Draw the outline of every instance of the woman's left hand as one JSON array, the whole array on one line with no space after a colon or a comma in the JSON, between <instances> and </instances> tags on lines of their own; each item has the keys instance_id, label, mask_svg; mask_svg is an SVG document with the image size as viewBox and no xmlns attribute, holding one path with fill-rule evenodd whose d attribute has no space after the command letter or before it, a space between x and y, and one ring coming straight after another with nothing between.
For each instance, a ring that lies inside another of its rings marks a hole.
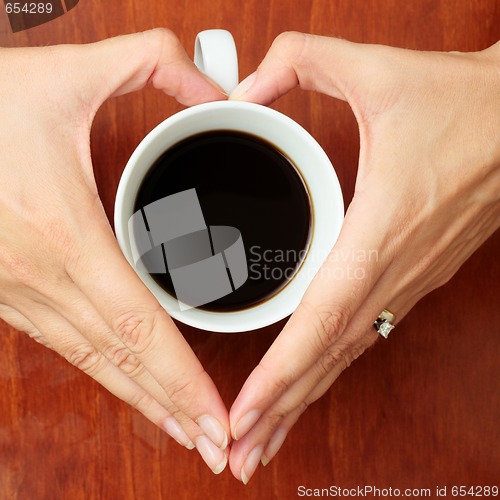
<instances>
[{"instance_id":1,"label":"woman's left hand","mask_svg":"<svg viewBox=\"0 0 500 500\"><path fill-rule=\"evenodd\" d=\"M245 383L229 414L234 441L230 455L230 465L234 476L246 483L254 472L260 459L266 464L276 454L290 429L309 405L323 395L343 370L379 337L372 324L384 308L394 312L399 322L420 298L448 281L465 261L500 225L500 44L478 53L449 53L419 52L381 46L356 44L344 40L294 33L279 36L255 74L240 85L230 98L267 104L297 86L347 100L358 121L361 143L356 189L338 242L284 329ZM359 263L359 252L368 257Z\"/></svg>"}]
</instances>

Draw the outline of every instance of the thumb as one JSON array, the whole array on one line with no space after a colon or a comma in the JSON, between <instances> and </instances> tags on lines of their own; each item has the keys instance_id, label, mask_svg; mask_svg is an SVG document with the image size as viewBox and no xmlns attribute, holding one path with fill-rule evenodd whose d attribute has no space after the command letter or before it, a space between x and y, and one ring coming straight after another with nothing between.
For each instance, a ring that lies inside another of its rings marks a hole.
<instances>
[{"instance_id":1,"label":"thumb","mask_svg":"<svg viewBox=\"0 0 500 500\"><path fill-rule=\"evenodd\" d=\"M295 32L286 32L277 37L256 72L252 74L240 83L230 96L231 100L242 100L267 105L299 85L302 89L317 91L344 100L349 100L349 88L358 81L360 76L360 71L365 71L368 59L362 45L344 40Z\"/></svg>"},{"instance_id":2,"label":"thumb","mask_svg":"<svg viewBox=\"0 0 500 500\"><path fill-rule=\"evenodd\" d=\"M200 72L189 58L175 34L168 29L156 29L143 32L121 36L86 45L65 46L71 48L69 66L75 69L83 88L85 102L90 104L91 109L96 110L108 97L121 95L141 89L150 83L156 88L177 99L181 104L192 105L210 101L226 99L227 95L211 80Z\"/></svg>"}]
</instances>

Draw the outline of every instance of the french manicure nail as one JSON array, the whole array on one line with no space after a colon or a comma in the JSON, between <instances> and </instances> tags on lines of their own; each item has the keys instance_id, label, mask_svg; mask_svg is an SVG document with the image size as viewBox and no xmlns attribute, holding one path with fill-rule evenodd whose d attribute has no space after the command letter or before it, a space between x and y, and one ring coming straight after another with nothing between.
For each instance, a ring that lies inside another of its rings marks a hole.
<instances>
[{"instance_id":1,"label":"french manicure nail","mask_svg":"<svg viewBox=\"0 0 500 500\"><path fill-rule=\"evenodd\" d=\"M182 446L183 446L190 450L194 448L194 445L180 425L174 417L167 417L163 423L163 427L166 432L177 442Z\"/></svg>"},{"instance_id":2,"label":"french manicure nail","mask_svg":"<svg viewBox=\"0 0 500 500\"><path fill-rule=\"evenodd\" d=\"M242 482L246 485L249 481L253 475L258 465L262 455L264 447L264 445L258 445L249 453L247 457L241 470L241 476Z\"/></svg>"},{"instance_id":3,"label":"french manicure nail","mask_svg":"<svg viewBox=\"0 0 500 500\"><path fill-rule=\"evenodd\" d=\"M261 458L262 465L265 466L272 460L279 450L283 444L286 438L288 432L285 428L281 428L276 430L269 442Z\"/></svg>"},{"instance_id":4,"label":"french manicure nail","mask_svg":"<svg viewBox=\"0 0 500 500\"><path fill-rule=\"evenodd\" d=\"M256 78L256 71L248 76L241 82L239 84L233 91L230 95L230 99L236 100L242 97L251 87L254 83Z\"/></svg>"},{"instance_id":5,"label":"french manicure nail","mask_svg":"<svg viewBox=\"0 0 500 500\"><path fill-rule=\"evenodd\" d=\"M196 421L199 426L208 437L222 450L226 449L228 442L228 438L226 433L222 426L217 419L209 415L203 415Z\"/></svg>"},{"instance_id":6,"label":"french manicure nail","mask_svg":"<svg viewBox=\"0 0 500 500\"><path fill-rule=\"evenodd\" d=\"M223 471L227 464L227 454L219 448L205 435L201 435L196 438L196 447L201 456L210 469L212 470L214 474L218 474Z\"/></svg>"},{"instance_id":7,"label":"french manicure nail","mask_svg":"<svg viewBox=\"0 0 500 500\"><path fill-rule=\"evenodd\" d=\"M232 431L233 437L235 440L239 439L245 435L258 420L262 413L258 410L251 410L238 420Z\"/></svg>"}]
</instances>

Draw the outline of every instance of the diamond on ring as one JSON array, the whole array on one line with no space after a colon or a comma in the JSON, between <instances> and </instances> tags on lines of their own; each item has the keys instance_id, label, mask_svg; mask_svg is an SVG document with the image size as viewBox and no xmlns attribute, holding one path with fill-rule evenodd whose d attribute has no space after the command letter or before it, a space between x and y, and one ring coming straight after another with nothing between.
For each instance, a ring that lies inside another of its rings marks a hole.
<instances>
[{"instance_id":1,"label":"diamond on ring","mask_svg":"<svg viewBox=\"0 0 500 500\"><path fill-rule=\"evenodd\" d=\"M387 339L389 334L395 327L392 323L395 319L395 315L386 309L384 309L374 323L374 327L378 333Z\"/></svg>"}]
</instances>

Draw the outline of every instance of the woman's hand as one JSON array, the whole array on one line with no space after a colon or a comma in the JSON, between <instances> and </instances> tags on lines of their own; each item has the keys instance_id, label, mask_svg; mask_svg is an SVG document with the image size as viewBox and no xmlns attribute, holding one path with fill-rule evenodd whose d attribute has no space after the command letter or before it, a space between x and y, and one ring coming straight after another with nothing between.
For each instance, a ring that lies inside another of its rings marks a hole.
<instances>
[{"instance_id":1,"label":"woman's hand","mask_svg":"<svg viewBox=\"0 0 500 500\"><path fill-rule=\"evenodd\" d=\"M41 343L55 350L114 394L134 407L188 449L195 445L211 469L217 474L226 466L229 429L228 414L215 386L172 321L127 263L117 244L98 196L90 156L89 139L92 120L99 107L107 98L140 89L149 83L187 105L227 98L193 66L174 34L166 30L154 30L87 45L13 49L0 49L0 149L2 156L0 167L0 317Z\"/></svg>"},{"instance_id":2,"label":"woman's hand","mask_svg":"<svg viewBox=\"0 0 500 500\"><path fill-rule=\"evenodd\" d=\"M348 101L358 121L361 144L356 188L337 244L282 332L245 383L230 412L232 435L237 440L231 448L230 463L233 474L246 483L261 459L265 465L275 455L292 426L309 405L323 395L343 370L380 337L372 325L384 307L393 312L399 322L420 298L448 281L471 254L495 231L500 222L500 43L479 53L449 53L419 52L380 46L356 44L341 40L289 32L278 37L256 72L239 86L229 98L268 104L295 87L321 92ZM368 257L359 262L360 252Z\"/></svg>"}]
</instances>

